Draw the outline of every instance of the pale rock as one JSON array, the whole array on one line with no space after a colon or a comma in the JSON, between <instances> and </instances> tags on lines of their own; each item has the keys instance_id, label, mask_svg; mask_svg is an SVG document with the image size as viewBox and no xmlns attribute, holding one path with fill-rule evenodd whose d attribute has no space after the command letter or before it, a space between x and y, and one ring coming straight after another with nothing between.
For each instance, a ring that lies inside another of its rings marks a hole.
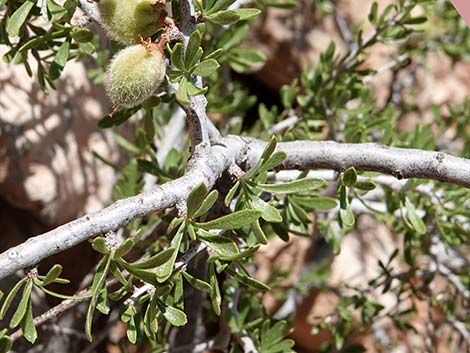
<instances>
[{"instance_id":1,"label":"pale rock","mask_svg":"<svg viewBox=\"0 0 470 353\"><path fill-rule=\"evenodd\" d=\"M101 208L110 202L115 176L114 170L93 156L93 150L109 160L119 161L119 154L110 131L97 128L97 122L112 109L102 86L94 85L86 76L86 65L71 60L66 66L61 78L56 82L57 90L51 90L47 96L39 87L36 76L29 77L22 65L10 65L0 62L0 189L3 198L16 207L27 210L44 222L50 225L57 225L75 218L80 214ZM5 54L5 48L0 48L0 55ZM36 72L34 58L31 69Z\"/></svg>"}]
</instances>

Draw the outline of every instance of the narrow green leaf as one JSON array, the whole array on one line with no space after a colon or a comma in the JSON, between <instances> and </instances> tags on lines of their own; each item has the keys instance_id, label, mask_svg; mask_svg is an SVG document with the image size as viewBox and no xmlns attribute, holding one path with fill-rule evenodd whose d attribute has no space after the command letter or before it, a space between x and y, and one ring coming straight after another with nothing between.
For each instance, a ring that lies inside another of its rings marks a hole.
<instances>
[{"instance_id":1,"label":"narrow green leaf","mask_svg":"<svg viewBox=\"0 0 470 353\"><path fill-rule=\"evenodd\" d=\"M183 277L184 276L180 275L175 277L175 281L173 295L173 302L175 306L176 307L184 311L184 284Z\"/></svg>"},{"instance_id":2,"label":"narrow green leaf","mask_svg":"<svg viewBox=\"0 0 470 353\"><path fill-rule=\"evenodd\" d=\"M184 63L186 70L189 70L195 63L195 57L197 60L198 53L197 53L202 41L202 34L198 31L194 31L191 35L189 39L185 54Z\"/></svg>"},{"instance_id":3,"label":"narrow green leaf","mask_svg":"<svg viewBox=\"0 0 470 353\"><path fill-rule=\"evenodd\" d=\"M155 340L155 334L158 330L158 318L157 314L155 301L152 299L147 306L147 308L144 317L144 331L148 338L152 340Z\"/></svg>"},{"instance_id":4,"label":"narrow green leaf","mask_svg":"<svg viewBox=\"0 0 470 353\"><path fill-rule=\"evenodd\" d=\"M71 32L71 36L76 42L81 43L86 43L92 41L94 37L94 32L86 28L79 28Z\"/></svg>"},{"instance_id":5,"label":"narrow green leaf","mask_svg":"<svg viewBox=\"0 0 470 353\"><path fill-rule=\"evenodd\" d=\"M418 16L416 17L412 17L407 19L402 23L406 24L410 24L408 25L415 24L421 24L426 22L427 21L427 17L425 16Z\"/></svg>"},{"instance_id":6,"label":"narrow green leaf","mask_svg":"<svg viewBox=\"0 0 470 353\"><path fill-rule=\"evenodd\" d=\"M210 284L193 276L186 272L182 272L183 276L188 282L190 284L195 288L199 290L204 292L211 293L212 288Z\"/></svg>"},{"instance_id":7,"label":"narrow green leaf","mask_svg":"<svg viewBox=\"0 0 470 353\"><path fill-rule=\"evenodd\" d=\"M232 261L239 260L252 255L257 252L258 248L259 250L259 245L257 245L257 246L246 249L239 253L239 254L231 256L219 256L220 259L224 261Z\"/></svg>"},{"instance_id":8,"label":"narrow green leaf","mask_svg":"<svg viewBox=\"0 0 470 353\"><path fill-rule=\"evenodd\" d=\"M204 243L217 253L222 256L233 256L239 254L239 250L235 242L229 238L218 234L213 234L209 232L199 229L198 232L198 239Z\"/></svg>"},{"instance_id":9,"label":"narrow green leaf","mask_svg":"<svg viewBox=\"0 0 470 353\"><path fill-rule=\"evenodd\" d=\"M376 188L376 184L373 181L369 180L365 180L363 181L359 181L354 184L354 187L361 190L368 191L374 190Z\"/></svg>"},{"instance_id":10,"label":"narrow green leaf","mask_svg":"<svg viewBox=\"0 0 470 353\"><path fill-rule=\"evenodd\" d=\"M243 73L251 69L255 68L259 68L267 59L266 55L265 55L260 51L256 49L252 48L233 48L229 53L230 65L236 72Z\"/></svg>"},{"instance_id":11,"label":"narrow green leaf","mask_svg":"<svg viewBox=\"0 0 470 353\"><path fill-rule=\"evenodd\" d=\"M256 220L261 216L261 212L254 210L241 210L219 218L214 220L209 221L204 223L195 223L196 226L206 230L213 229L217 229L230 230L240 228L250 224Z\"/></svg>"},{"instance_id":12,"label":"narrow green leaf","mask_svg":"<svg viewBox=\"0 0 470 353\"><path fill-rule=\"evenodd\" d=\"M93 303L93 298L96 300L98 294L101 290L105 284L105 282L109 267L111 260L111 256L107 255L105 255L98 264L92 284L92 301Z\"/></svg>"},{"instance_id":13,"label":"narrow green leaf","mask_svg":"<svg viewBox=\"0 0 470 353\"><path fill-rule=\"evenodd\" d=\"M220 11L206 16L206 19L216 24L221 25L229 25L235 23L240 20L240 15L234 10L223 10L225 11Z\"/></svg>"},{"instance_id":14,"label":"narrow green leaf","mask_svg":"<svg viewBox=\"0 0 470 353\"><path fill-rule=\"evenodd\" d=\"M350 205L347 205L346 209L341 208L340 211L339 216L340 214L340 218L344 226L348 227L352 227L353 226L355 222L355 218L351 208Z\"/></svg>"},{"instance_id":15,"label":"narrow green leaf","mask_svg":"<svg viewBox=\"0 0 470 353\"><path fill-rule=\"evenodd\" d=\"M118 263L126 270L131 274L144 282L154 285L159 285L159 283L157 280L155 272L154 272L147 270L135 268L135 267L121 259Z\"/></svg>"},{"instance_id":16,"label":"narrow green leaf","mask_svg":"<svg viewBox=\"0 0 470 353\"><path fill-rule=\"evenodd\" d=\"M59 78L68 60L69 56L70 46L70 42L66 41L61 44L53 62L52 63L49 72L49 76L51 80L55 80Z\"/></svg>"},{"instance_id":17,"label":"narrow green leaf","mask_svg":"<svg viewBox=\"0 0 470 353\"><path fill-rule=\"evenodd\" d=\"M262 213L261 216L265 221L272 223L278 223L282 221L282 217L277 209L266 202L257 197L254 197L251 201L252 205L254 209L259 211Z\"/></svg>"},{"instance_id":18,"label":"narrow green leaf","mask_svg":"<svg viewBox=\"0 0 470 353\"><path fill-rule=\"evenodd\" d=\"M239 15L240 21L253 19L254 18L258 16L261 12L261 10L254 8L243 8L239 9L233 10Z\"/></svg>"},{"instance_id":19,"label":"narrow green leaf","mask_svg":"<svg viewBox=\"0 0 470 353\"><path fill-rule=\"evenodd\" d=\"M192 57L190 61L187 62L187 71L189 71L199 62L202 57L204 52L202 48L200 47L199 47L196 52L196 54Z\"/></svg>"},{"instance_id":20,"label":"narrow green leaf","mask_svg":"<svg viewBox=\"0 0 470 353\"><path fill-rule=\"evenodd\" d=\"M375 0L373 4L372 4L370 12L368 16L369 22L374 25L376 24L378 8L378 4Z\"/></svg>"},{"instance_id":21,"label":"narrow green leaf","mask_svg":"<svg viewBox=\"0 0 470 353\"><path fill-rule=\"evenodd\" d=\"M214 0L210 1L207 1L205 11L206 14L210 14L221 10L226 9L233 3L236 1L234 0Z\"/></svg>"},{"instance_id":22,"label":"narrow green leaf","mask_svg":"<svg viewBox=\"0 0 470 353\"><path fill-rule=\"evenodd\" d=\"M228 268L227 267L226 272L237 278L242 283L248 286L265 291L271 290L271 288L267 285L263 283L238 271L236 271Z\"/></svg>"},{"instance_id":23,"label":"narrow green leaf","mask_svg":"<svg viewBox=\"0 0 470 353\"><path fill-rule=\"evenodd\" d=\"M242 179L245 180L249 180L257 174L260 168L271 156L274 152L277 144L275 135L273 136L271 140L266 146L260 158L257 163L253 166L243 175Z\"/></svg>"},{"instance_id":24,"label":"narrow green leaf","mask_svg":"<svg viewBox=\"0 0 470 353\"><path fill-rule=\"evenodd\" d=\"M27 280L27 278L23 278L14 285L5 299L5 300L0 311L0 320L4 320L3 319L11 304L14 298L19 290Z\"/></svg>"},{"instance_id":25,"label":"narrow green leaf","mask_svg":"<svg viewBox=\"0 0 470 353\"><path fill-rule=\"evenodd\" d=\"M263 162L263 163L266 161L271 157L274 152L277 145L277 141L275 136L273 136L270 141L266 146L260 158Z\"/></svg>"},{"instance_id":26,"label":"narrow green leaf","mask_svg":"<svg viewBox=\"0 0 470 353\"><path fill-rule=\"evenodd\" d=\"M178 88L176 94L176 98L181 104L186 105L190 104L190 101L188 96L187 87L186 82L187 84L187 79L184 77L183 76L178 86Z\"/></svg>"},{"instance_id":27,"label":"narrow green leaf","mask_svg":"<svg viewBox=\"0 0 470 353\"><path fill-rule=\"evenodd\" d=\"M281 98L282 103L285 108L291 108L299 92L298 84L297 80L295 80L289 85L283 85L280 90Z\"/></svg>"},{"instance_id":28,"label":"narrow green leaf","mask_svg":"<svg viewBox=\"0 0 470 353\"><path fill-rule=\"evenodd\" d=\"M46 286L52 283L59 277L62 272L62 266L59 264L55 264L48 272L44 280L43 281L43 286Z\"/></svg>"},{"instance_id":29,"label":"narrow green leaf","mask_svg":"<svg viewBox=\"0 0 470 353\"><path fill-rule=\"evenodd\" d=\"M349 187L353 187L357 181L357 173L354 167L350 167L343 173L342 177L342 181L345 186Z\"/></svg>"},{"instance_id":30,"label":"narrow green leaf","mask_svg":"<svg viewBox=\"0 0 470 353\"><path fill-rule=\"evenodd\" d=\"M127 329L126 334L128 339L131 344L136 344L138 336L138 332L137 325L136 315L132 315L127 325Z\"/></svg>"},{"instance_id":31,"label":"narrow green leaf","mask_svg":"<svg viewBox=\"0 0 470 353\"><path fill-rule=\"evenodd\" d=\"M55 292L48 289L44 287L40 287L41 290L45 293L49 295L60 299L67 300L83 300L91 297L91 294L82 295L80 296L71 296L58 293Z\"/></svg>"},{"instance_id":32,"label":"narrow green leaf","mask_svg":"<svg viewBox=\"0 0 470 353\"><path fill-rule=\"evenodd\" d=\"M0 353L8 353L10 350L12 346L12 341L10 337L8 336L4 336L0 338Z\"/></svg>"},{"instance_id":33,"label":"narrow green leaf","mask_svg":"<svg viewBox=\"0 0 470 353\"><path fill-rule=\"evenodd\" d=\"M176 308L171 306L167 306L163 304L159 306L159 308L162 312L164 318L174 326L183 326L187 323L187 319L186 314L182 311Z\"/></svg>"},{"instance_id":34,"label":"narrow green leaf","mask_svg":"<svg viewBox=\"0 0 470 353\"><path fill-rule=\"evenodd\" d=\"M27 18L29 14L35 3L36 2L30 1L26 1L7 19L6 26L6 30L9 36L14 37L19 35L20 30Z\"/></svg>"},{"instance_id":35,"label":"narrow green leaf","mask_svg":"<svg viewBox=\"0 0 470 353\"><path fill-rule=\"evenodd\" d=\"M140 155L141 151L140 147L131 142L122 136L118 134L114 133L113 136L116 143L128 151L133 154Z\"/></svg>"},{"instance_id":36,"label":"narrow green leaf","mask_svg":"<svg viewBox=\"0 0 470 353\"><path fill-rule=\"evenodd\" d=\"M156 270L156 275L157 281L161 283L167 280L171 275L173 271L176 258L180 248L184 233L185 228L183 223L180 227L171 242L171 246L175 249L171 257L167 262L160 266Z\"/></svg>"},{"instance_id":37,"label":"narrow green leaf","mask_svg":"<svg viewBox=\"0 0 470 353\"><path fill-rule=\"evenodd\" d=\"M407 197L405 201L405 205L407 212L407 217L411 223L412 227L417 233L421 235L426 233L426 226L423 221L418 215L416 212L416 208L415 207Z\"/></svg>"},{"instance_id":38,"label":"narrow green leaf","mask_svg":"<svg viewBox=\"0 0 470 353\"><path fill-rule=\"evenodd\" d=\"M196 66L193 72L193 74L201 76L206 77L210 76L213 73L220 67L219 63L214 59L206 59L200 63Z\"/></svg>"},{"instance_id":39,"label":"narrow green leaf","mask_svg":"<svg viewBox=\"0 0 470 353\"><path fill-rule=\"evenodd\" d=\"M108 315L110 311L109 301L108 296L108 292L106 288L105 288L99 293L97 301L97 305L96 307L98 311L105 315Z\"/></svg>"},{"instance_id":40,"label":"narrow green leaf","mask_svg":"<svg viewBox=\"0 0 470 353\"><path fill-rule=\"evenodd\" d=\"M184 71L183 52L183 48L181 43L177 43L173 48L173 50L171 54L171 63L178 69L182 71Z\"/></svg>"},{"instance_id":41,"label":"narrow green leaf","mask_svg":"<svg viewBox=\"0 0 470 353\"><path fill-rule=\"evenodd\" d=\"M224 49L222 48L218 48L209 54L205 55L204 59L216 59L223 55L224 51Z\"/></svg>"},{"instance_id":42,"label":"narrow green leaf","mask_svg":"<svg viewBox=\"0 0 470 353\"><path fill-rule=\"evenodd\" d=\"M208 88L207 86L202 88L200 88L190 81L186 81L186 88L188 95L193 96L204 94L207 92Z\"/></svg>"},{"instance_id":43,"label":"narrow green leaf","mask_svg":"<svg viewBox=\"0 0 470 353\"><path fill-rule=\"evenodd\" d=\"M262 2L264 6L268 6L276 8L285 9L290 9L294 8L298 6L298 0L292 0L272 1L267 1L265 0Z\"/></svg>"},{"instance_id":44,"label":"narrow green leaf","mask_svg":"<svg viewBox=\"0 0 470 353\"><path fill-rule=\"evenodd\" d=\"M213 190L206 196L199 208L194 214L194 217L199 217L203 215L209 211L215 203L217 200L219 194L217 190Z\"/></svg>"},{"instance_id":45,"label":"narrow green leaf","mask_svg":"<svg viewBox=\"0 0 470 353\"><path fill-rule=\"evenodd\" d=\"M176 218L173 218L168 227L167 232L169 234L173 232L173 230L180 226L181 226L182 222L183 224L184 219L182 218L174 217Z\"/></svg>"},{"instance_id":46,"label":"narrow green leaf","mask_svg":"<svg viewBox=\"0 0 470 353\"><path fill-rule=\"evenodd\" d=\"M53 21L57 21L63 18L67 13L67 9L62 6L59 5L52 0L46 0L48 10L52 16Z\"/></svg>"},{"instance_id":47,"label":"narrow green leaf","mask_svg":"<svg viewBox=\"0 0 470 353\"><path fill-rule=\"evenodd\" d=\"M17 308L11 319L10 324L10 328L13 328L19 325L23 319L27 311L29 302L30 302L30 298L33 284L32 280L28 280L26 283L24 287L22 296Z\"/></svg>"},{"instance_id":48,"label":"narrow green leaf","mask_svg":"<svg viewBox=\"0 0 470 353\"><path fill-rule=\"evenodd\" d=\"M175 248L171 247L168 248L149 258L145 260L140 262L136 262L132 264L132 267L136 269L145 269L154 268L159 266L170 260L176 250Z\"/></svg>"},{"instance_id":49,"label":"narrow green leaf","mask_svg":"<svg viewBox=\"0 0 470 353\"><path fill-rule=\"evenodd\" d=\"M284 161L287 156L288 155L284 152L280 151L273 154L266 162L262 164L258 171L258 173L260 173L271 170L279 165Z\"/></svg>"},{"instance_id":50,"label":"narrow green leaf","mask_svg":"<svg viewBox=\"0 0 470 353\"><path fill-rule=\"evenodd\" d=\"M303 192L319 189L325 186L326 182L322 179L314 178L304 178L306 179L301 179L283 183L279 184L257 184L257 187L264 191L272 193L287 193L285 194Z\"/></svg>"},{"instance_id":51,"label":"narrow green leaf","mask_svg":"<svg viewBox=\"0 0 470 353\"><path fill-rule=\"evenodd\" d=\"M98 127L103 128L111 128L116 127L124 123L125 122L138 111L141 107L140 105L132 108L124 109L123 109L116 112L111 116L107 115L98 122Z\"/></svg>"},{"instance_id":52,"label":"narrow green leaf","mask_svg":"<svg viewBox=\"0 0 470 353\"><path fill-rule=\"evenodd\" d=\"M256 238L261 244L267 244L268 242L268 240L259 223L259 220L258 220L253 223L253 231Z\"/></svg>"},{"instance_id":53,"label":"narrow green leaf","mask_svg":"<svg viewBox=\"0 0 470 353\"><path fill-rule=\"evenodd\" d=\"M112 261L110 265L110 270L123 286L127 286L128 284L128 282L121 270L117 265L117 263L116 261Z\"/></svg>"},{"instance_id":54,"label":"narrow green leaf","mask_svg":"<svg viewBox=\"0 0 470 353\"><path fill-rule=\"evenodd\" d=\"M195 229L193 225L192 224L188 224L187 227L187 231L189 235L191 240L196 240L197 237L196 236Z\"/></svg>"},{"instance_id":55,"label":"narrow green leaf","mask_svg":"<svg viewBox=\"0 0 470 353\"><path fill-rule=\"evenodd\" d=\"M288 208L291 213L291 215L298 219L299 223L303 224L307 224L312 222L307 212L293 200L288 204Z\"/></svg>"},{"instance_id":56,"label":"narrow green leaf","mask_svg":"<svg viewBox=\"0 0 470 353\"><path fill-rule=\"evenodd\" d=\"M238 190L240 183L238 180L231 188L227 194L224 200L224 204L227 208L229 206L233 198Z\"/></svg>"},{"instance_id":57,"label":"narrow green leaf","mask_svg":"<svg viewBox=\"0 0 470 353\"><path fill-rule=\"evenodd\" d=\"M120 317L121 321L125 323L129 323L133 316L134 316L137 314L137 310L135 306L133 305L128 305L121 314Z\"/></svg>"},{"instance_id":58,"label":"narrow green leaf","mask_svg":"<svg viewBox=\"0 0 470 353\"><path fill-rule=\"evenodd\" d=\"M95 238L92 242L92 248L96 251L102 254L106 254L105 255L109 253L109 251L107 248L104 237L100 237L102 236Z\"/></svg>"},{"instance_id":59,"label":"narrow green leaf","mask_svg":"<svg viewBox=\"0 0 470 353\"><path fill-rule=\"evenodd\" d=\"M92 284L92 295L90 303L87 312L85 323L85 333L87 338L91 342L93 338L91 332L92 321L98 298L99 293L102 289L105 284L106 277L107 275L111 260L111 255L105 255L98 264Z\"/></svg>"},{"instance_id":60,"label":"narrow green leaf","mask_svg":"<svg viewBox=\"0 0 470 353\"><path fill-rule=\"evenodd\" d=\"M203 183L201 183L195 187L190 193L188 197L187 204L187 219L192 218L195 213L199 208L204 200L208 192L206 185Z\"/></svg>"},{"instance_id":61,"label":"narrow green leaf","mask_svg":"<svg viewBox=\"0 0 470 353\"><path fill-rule=\"evenodd\" d=\"M114 257L117 258L121 258L125 256L132 248L134 246L135 242L134 238L128 238L120 244L120 245L116 250L114 254Z\"/></svg>"},{"instance_id":62,"label":"narrow green leaf","mask_svg":"<svg viewBox=\"0 0 470 353\"><path fill-rule=\"evenodd\" d=\"M209 263L209 282L211 286L212 289L210 294L212 307L217 316L220 316L221 312L221 296L219 287L217 277L215 272L214 263Z\"/></svg>"},{"instance_id":63,"label":"narrow green leaf","mask_svg":"<svg viewBox=\"0 0 470 353\"><path fill-rule=\"evenodd\" d=\"M272 346L273 344L277 346L283 339L285 335L286 330L286 326L287 326L285 321L281 321L277 322L271 327L269 327L267 320L263 326L263 332L261 342L262 346Z\"/></svg>"},{"instance_id":64,"label":"narrow green leaf","mask_svg":"<svg viewBox=\"0 0 470 353\"><path fill-rule=\"evenodd\" d=\"M154 141L155 131L155 125L152 113L151 108L144 114L143 121L143 125L145 136L146 142L151 145Z\"/></svg>"},{"instance_id":65,"label":"narrow green leaf","mask_svg":"<svg viewBox=\"0 0 470 353\"><path fill-rule=\"evenodd\" d=\"M27 341L33 344L36 341L37 337L37 332L34 323L32 308L32 304L31 300L29 300L27 306L27 308L24 319L22 323L22 330Z\"/></svg>"}]
</instances>

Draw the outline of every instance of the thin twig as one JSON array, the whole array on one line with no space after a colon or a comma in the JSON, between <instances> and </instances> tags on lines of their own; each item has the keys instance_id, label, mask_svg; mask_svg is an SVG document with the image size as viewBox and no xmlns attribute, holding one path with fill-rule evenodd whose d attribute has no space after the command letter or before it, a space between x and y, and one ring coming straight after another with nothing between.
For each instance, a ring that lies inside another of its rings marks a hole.
<instances>
[{"instance_id":1,"label":"thin twig","mask_svg":"<svg viewBox=\"0 0 470 353\"><path fill-rule=\"evenodd\" d=\"M269 130L269 134L277 134L293 126L298 123L301 119L296 115L293 115L289 117L272 126Z\"/></svg>"},{"instance_id":2,"label":"thin twig","mask_svg":"<svg viewBox=\"0 0 470 353\"><path fill-rule=\"evenodd\" d=\"M336 1L335 2L333 17L335 21L335 24L341 36L341 37L345 43L349 48L352 48L352 44L354 43L353 39L353 35L346 20L344 16L338 12L337 8Z\"/></svg>"},{"instance_id":3,"label":"thin twig","mask_svg":"<svg viewBox=\"0 0 470 353\"><path fill-rule=\"evenodd\" d=\"M409 59L409 54L406 53L401 55L395 59L390 61L379 68L378 68L374 74L370 75L364 77L363 81L364 83L368 83L372 81L377 77L383 73L384 73L398 66L398 65L402 65L405 61Z\"/></svg>"},{"instance_id":4,"label":"thin twig","mask_svg":"<svg viewBox=\"0 0 470 353\"><path fill-rule=\"evenodd\" d=\"M97 23L101 23L101 19L99 11L96 2L87 0L79 0L79 6L81 9L89 19Z\"/></svg>"},{"instance_id":5,"label":"thin twig","mask_svg":"<svg viewBox=\"0 0 470 353\"><path fill-rule=\"evenodd\" d=\"M190 105L184 107L187 115L187 119L190 130L192 149L193 153L198 144L209 144L209 137L207 125L208 118L206 112L207 101L204 95L190 96ZM182 41L184 50L186 51L191 34L196 31L195 10L194 5L192 0L182 0L180 3L180 19L179 29L183 35L183 39ZM193 82L197 87L202 88L203 85L201 76L194 76Z\"/></svg>"},{"instance_id":6,"label":"thin twig","mask_svg":"<svg viewBox=\"0 0 470 353\"><path fill-rule=\"evenodd\" d=\"M186 123L184 117L185 113L182 109L178 108L174 112L167 125L163 128L164 136L161 143L158 147L157 151L156 156L157 161L160 166L164 165L166 159L171 149L176 147L181 147L183 139L184 130ZM144 184L143 191L151 191L155 186L157 182L157 177L152 174L146 173L144 177Z\"/></svg>"}]
</instances>

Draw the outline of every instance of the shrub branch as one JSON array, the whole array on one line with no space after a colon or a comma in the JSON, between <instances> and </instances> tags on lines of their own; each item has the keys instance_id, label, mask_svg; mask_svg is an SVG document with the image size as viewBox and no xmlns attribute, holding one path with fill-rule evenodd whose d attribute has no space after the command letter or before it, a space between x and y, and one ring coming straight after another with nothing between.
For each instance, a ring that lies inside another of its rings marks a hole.
<instances>
[{"instance_id":1,"label":"shrub branch","mask_svg":"<svg viewBox=\"0 0 470 353\"><path fill-rule=\"evenodd\" d=\"M209 149L197 152L188 163L188 171L184 176L157 187L151 191L118 201L100 211L82 217L43 234L31 238L27 241L0 254L0 280L18 270L33 266L43 259L72 247L94 236L118 229L134 219L173 207L178 203L184 202L192 189L203 181L210 190L221 174L235 162L239 166L245 170L254 165L261 155L266 143L258 139L229 136L221 139ZM357 170L381 172L401 178L415 178L432 179L444 182L448 182L470 188L470 160L449 155L445 153L383 146L376 144L350 144L327 141L300 141L278 143L278 149L287 153L287 158L278 169L295 169L299 170L322 169L330 169L341 171L354 166Z\"/></svg>"},{"instance_id":2,"label":"shrub branch","mask_svg":"<svg viewBox=\"0 0 470 353\"><path fill-rule=\"evenodd\" d=\"M193 151L198 144L205 143L207 146L209 141L208 125L208 118L206 112L207 101L204 95L189 96L190 104L184 107L187 117L188 124L190 131L192 150ZM191 35L196 29L196 22L194 18L195 12L194 4L192 0L182 0L180 3L180 13L181 21L179 25L179 28L183 36L183 47L185 52ZM202 77L198 76L194 76L194 84L201 89L202 86Z\"/></svg>"}]
</instances>

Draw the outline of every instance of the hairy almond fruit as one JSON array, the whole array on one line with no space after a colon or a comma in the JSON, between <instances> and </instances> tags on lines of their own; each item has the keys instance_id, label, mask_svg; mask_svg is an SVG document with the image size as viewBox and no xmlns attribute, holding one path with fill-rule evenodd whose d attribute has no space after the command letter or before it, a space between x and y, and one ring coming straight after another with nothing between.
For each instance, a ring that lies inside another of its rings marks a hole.
<instances>
[{"instance_id":1,"label":"hairy almond fruit","mask_svg":"<svg viewBox=\"0 0 470 353\"><path fill-rule=\"evenodd\" d=\"M161 18L164 6L164 1L160 0L101 0L97 3L101 18L101 24L108 36L112 39L126 45L138 43L141 38L148 38L157 32L161 25Z\"/></svg>"},{"instance_id":2,"label":"hairy almond fruit","mask_svg":"<svg viewBox=\"0 0 470 353\"><path fill-rule=\"evenodd\" d=\"M156 45L137 44L128 47L120 51L115 55L110 64L107 71L107 75L105 83L107 92L115 107L121 106L128 107L136 106L151 97L164 80L166 68L164 59L162 54Z\"/></svg>"}]
</instances>

